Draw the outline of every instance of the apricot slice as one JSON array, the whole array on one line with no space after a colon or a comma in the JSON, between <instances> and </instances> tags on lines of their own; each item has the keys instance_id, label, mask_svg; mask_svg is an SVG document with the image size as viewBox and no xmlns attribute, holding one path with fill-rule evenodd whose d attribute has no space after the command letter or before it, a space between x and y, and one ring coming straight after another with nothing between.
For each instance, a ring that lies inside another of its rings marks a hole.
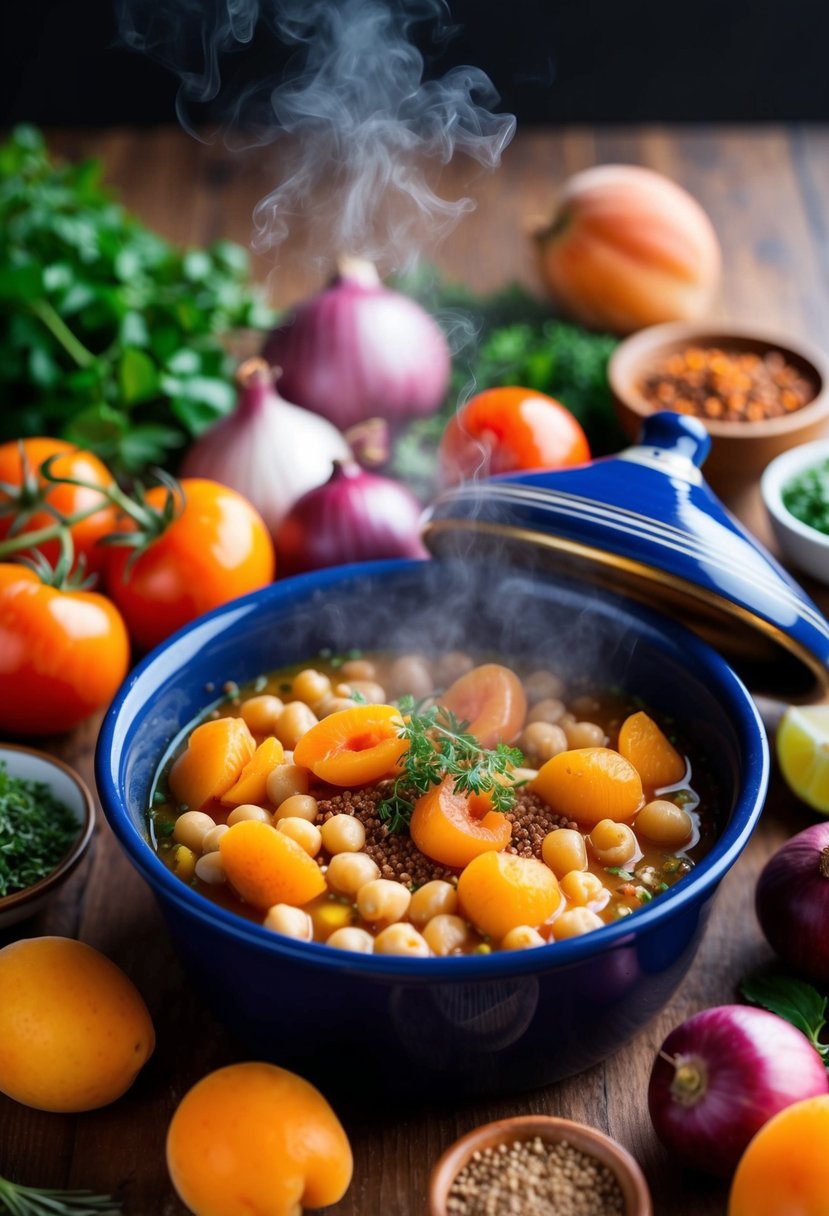
<instances>
[{"instance_id":1,"label":"apricot slice","mask_svg":"<svg viewBox=\"0 0 829 1216\"><path fill-rule=\"evenodd\" d=\"M434 787L417 800L410 822L410 834L418 849L433 860L454 868L462 868L475 857L486 851L502 851L509 843L512 832L512 825L505 815L492 810L489 798L485 795L469 795L455 790L452 778L445 778L440 785Z\"/></svg>"},{"instance_id":2,"label":"apricot slice","mask_svg":"<svg viewBox=\"0 0 829 1216\"><path fill-rule=\"evenodd\" d=\"M630 819L643 804L643 786L639 775L632 763L610 748L592 747L564 751L553 757L543 765L528 788L542 798L556 811L574 820L581 826L592 826L604 819L622 821Z\"/></svg>"},{"instance_id":3,"label":"apricot slice","mask_svg":"<svg viewBox=\"0 0 829 1216\"><path fill-rule=\"evenodd\" d=\"M656 722L642 710L627 717L619 730L618 750L636 769L645 785L653 789L676 784L682 780L686 771L685 760L673 746Z\"/></svg>"},{"instance_id":4,"label":"apricot slice","mask_svg":"<svg viewBox=\"0 0 829 1216\"><path fill-rule=\"evenodd\" d=\"M829 1209L829 1157L825 1149L829 1141L829 1096L818 1096L805 1099L786 1107L763 1125L750 1142L738 1165L729 1195L728 1216L823 1216Z\"/></svg>"},{"instance_id":5,"label":"apricot slice","mask_svg":"<svg viewBox=\"0 0 829 1216\"><path fill-rule=\"evenodd\" d=\"M558 908L563 899L555 875L545 864L535 859L489 851L472 860L463 871L458 881L458 898L461 912L482 933L500 941L510 930L519 926L537 927L549 919Z\"/></svg>"},{"instance_id":6,"label":"apricot slice","mask_svg":"<svg viewBox=\"0 0 829 1216\"><path fill-rule=\"evenodd\" d=\"M398 735L404 724L399 711L389 704L359 705L332 713L310 728L301 738L294 749L294 763L311 771L322 781L345 787L354 787L374 782L396 771L398 765L409 744Z\"/></svg>"},{"instance_id":7,"label":"apricot slice","mask_svg":"<svg viewBox=\"0 0 829 1216\"><path fill-rule=\"evenodd\" d=\"M267 737L256 749L255 753L245 765L237 781L221 797L221 801L226 804L236 806L246 803L262 804L267 798L267 779L273 769L284 763L284 749L280 741L274 737Z\"/></svg>"},{"instance_id":8,"label":"apricot slice","mask_svg":"<svg viewBox=\"0 0 829 1216\"><path fill-rule=\"evenodd\" d=\"M279 903L301 906L326 891L326 881L318 865L301 846L284 833L259 820L244 820L235 824L220 838L220 854L227 879L241 898L255 907L265 910Z\"/></svg>"},{"instance_id":9,"label":"apricot slice","mask_svg":"<svg viewBox=\"0 0 829 1216\"><path fill-rule=\"evenodd\" d=\"M501 742L509 743L517 737L523 727L527 711L526 697L522 683L514 672L501 665L490 663L473 668L453 683L439 698L439 704L452 713L461 721L469 724L467 729L478 741L482 748L490 748Z\"/></svg>"},{"instance_id":10,"label":"apricot slice","mask_svg":"<svg viewBox=\"0 0 829 1216\"><path fill-rule=\"evenodd\" d=\"M228 717L206 722L195 728L189 737L186 750L175 761L170 771L169 784L173 797L178 804L192 810L199 810L209 801L225 794L238 779L244 767L256 750L255 740L243 719Z\"/></svg>"}]
</instances>

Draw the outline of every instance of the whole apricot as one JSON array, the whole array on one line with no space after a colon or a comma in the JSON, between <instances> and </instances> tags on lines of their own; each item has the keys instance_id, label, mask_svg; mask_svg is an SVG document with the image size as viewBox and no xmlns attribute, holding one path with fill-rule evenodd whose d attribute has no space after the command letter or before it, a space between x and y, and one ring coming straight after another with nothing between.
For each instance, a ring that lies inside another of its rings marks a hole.
<instances>
[{"instance_id":1,"label":"whole apricot","mask_svg":"<svg viewBox=\"0 0 829 1216\"><path fill-rule=\"evenodd\" d=\"M42 937L12 942L0 951L0 1091L28 1106L54 1112L77 1112L95 1109L113 1102L129 1088L156 1045L153 1024L142 997L124 972L107 957L80 941L59 937Z\"/></svg>"},{"instance_id":2,"label":"whole apricot","mask_svg":"<svg viewBox=\"0 0 829 1216\"><path fill-rule=\"evenodd\" d=\"M187 1092L174 1113L167 1135L167 1163L172 1183L181 1200L195 1216L299 1216L305 1207L316 1208L336 1203L343 1196L351 1180L353 1162L349 1142L339 1120L323 1095L305 1079L277 1066L261 1062L244 1062L223 1067L207 1075Z\"/></svg>"}]
</instances>

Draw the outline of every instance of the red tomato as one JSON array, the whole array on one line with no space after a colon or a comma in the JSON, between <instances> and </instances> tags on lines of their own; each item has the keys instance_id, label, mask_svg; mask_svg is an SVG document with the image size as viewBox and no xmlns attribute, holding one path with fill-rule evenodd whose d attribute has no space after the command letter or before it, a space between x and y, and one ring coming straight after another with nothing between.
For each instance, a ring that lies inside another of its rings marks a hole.
<instances>
[{"instance_id":1,"label":"red tomato","mask_svg":"<svg viewBox=\"0 0 829 1216\"><path fill-rule=\"evenodd\" d=\"M543 394L519 387L502 387L487 390L473 397L447 424L439 446L441 474L445 484L452 485L464 480L517 471L557 468L587 462L591 456L586 436L574 416L556 400Z\"/></svg>"},{"instance_id":2,"label":"red tomato","mask_svg":"<svg viewBox=\"0 0 829 1216\"><path fill-rule=\"evenodd\" d=\"M261 517L241 494L216 482L204 479L185 479L180 482L184 495L184 507L171 524L131 563L135 550L122 546L110 547L105 572L106 591L123 614L133 640L148 649L199 615L271 582L276 569L272 540ZM150 488L144 499L151 506L161 510L167 492L162 486Z\"/></svg>"},{"instance_id":3,"label":"red tomato","mask_svg":"<svg viewBox=\"0 0 829 1216\"><path fill-rule=\"evenodd\" d=\"M98 571L104 563L104 549L97 544L98 539L114 529L115 510L95 490L69 485L57 485L47 489L48 483L38 475L42 464L52 455L58 456L51 468L55 475L80 479L102 487L112 485L113 477L103 463L94 455L59 439L38 437L22 440L28 468L43 492L43 501L64 516L87 510L100 501L103 508L72 527L71 532L76 556L85 555L87 571ZM0 483L21 488L24 478L18 440L0 445ZM35 509L23 528L24 533L55 524L55 516L36 502ZM59 554L59 543L54 539L36 546L53 565ZM6 537L15 518L15 513L0 514L0 540ZM10 495L0 489L0 508L9 502ZM20 509L26 510L28 506L25 495L19 501Z\"/></svg>"},{"instance_id":4,"label":"red tomato","mask_svg":"<svg viewBox=\"0 0 829 1216\"><path fill-rule=\"evenodd\" d=\"M88 591L60 590L43 583L32 570L21 564L0 563L0 731L28 735L43 735L69 730L94 711L108 704L127 672L129 663L129 641L125 625L116 608L104 596Z\"/></svg>"}]
</instances>

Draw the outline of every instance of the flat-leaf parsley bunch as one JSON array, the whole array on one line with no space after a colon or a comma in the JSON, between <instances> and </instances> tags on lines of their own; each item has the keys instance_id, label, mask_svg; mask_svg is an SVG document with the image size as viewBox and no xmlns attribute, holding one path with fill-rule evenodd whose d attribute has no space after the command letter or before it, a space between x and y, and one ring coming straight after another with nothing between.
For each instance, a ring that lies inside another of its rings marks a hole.
<instances>
[{"instance_id":1,"label":"flat-leaf parsley bunch","mask_svg":"<svg viewBox=\"0 0 829 1216\"><path fill-rule=\"evenodd\" d=\"M394 780L390 794L379 804L378 813L391 833L408 829L416 800L449 776L453 778L455 791L467 794L489 793L493 810L504 813L514 805L515 785L509 779L512 770L523 763L523 755L519 750L500 743L493 749L485 749L468 730L468 723L462 722L449 710L437 704L419 711L413 698L405 696L398 704L405 721L398 735L409 745L402 759L402 770Z\"/></svg>"}]
</instances>

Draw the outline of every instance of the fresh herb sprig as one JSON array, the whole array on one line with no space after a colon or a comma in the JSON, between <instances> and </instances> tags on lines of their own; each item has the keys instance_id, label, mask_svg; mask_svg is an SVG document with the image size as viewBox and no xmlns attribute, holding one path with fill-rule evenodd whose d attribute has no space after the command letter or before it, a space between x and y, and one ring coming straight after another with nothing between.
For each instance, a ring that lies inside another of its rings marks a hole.
<instances>
[{"instance_id":1,"label":"fresh herb sprig","mask_svg":"<svg viewBox=\"0 0 829 1216\"><path fill-rule=\"evenodd\" d=\"M806 1035L829 1069L829 1043L823 1041L822 1036L827 1024L827 999L807 982L772 971L761 970L752 973L741 981L740 992L751 1003L766 1009L794 1025Z\"/></svg>"},{"instance_id":2,"label":"fresh herb sprig","mask_svg":"<svg viewBox=\"0 0 829 1216\"><path fill-rule=\"evenodd\" d=\"M47 783L14 777L9 774L5 762L0 761L0 897L25 889L49 874L67 852L79 832L78 822L68 807L56 798Z\"/></svg>"},{"instance_id":3,"label":"fresh herb sprig","mask_svg":"<svg viewBox=\"0 0 829 1216\"><path fill-rule=\"evenodd\" d=\"M29 1187L14 1183L0 1176L0 1213L7 1213L11 1216L77 1216L118 1216L122 1211L122 1204L107 1195L96 1195L86 1190L74 1191Z\"/></svg>"},{"instance_id":4,"label":"fresh herb sprig","mask_svg":"<svg viewBox=\"0 0 829 1216\"><path fill-rule=\"evenodd\" d=\"M416 800L448 777L453 778L455 791L468 794L490 793L493 810L504 813L515 803L515 788L503 779L524 762L520 750L499 743L495 749L485 749L453 713L440 705L434 705L419 711L412 697L401 698L399 707L406 720L398 735L409 745L402 759L402 769L394 781L390 794L379 804L378 813L391 833L408 829Z\"/></svg>"}]
</instances>

